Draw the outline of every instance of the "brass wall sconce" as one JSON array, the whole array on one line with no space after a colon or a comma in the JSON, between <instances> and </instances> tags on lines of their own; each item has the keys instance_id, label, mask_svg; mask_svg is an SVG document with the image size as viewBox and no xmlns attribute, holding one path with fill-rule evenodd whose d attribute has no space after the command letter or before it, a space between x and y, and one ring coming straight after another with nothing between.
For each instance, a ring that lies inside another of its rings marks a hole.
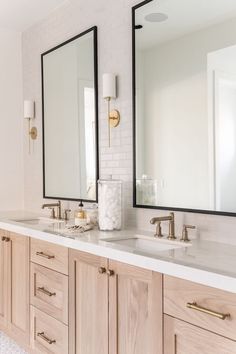
<instances>
[{"instance_id":1,"label":"brass wall sconce","mask_svg":"<svg viewBox=\"0 0 236 354\"><path fill-rule=\"evenodd\" d=\"M116 99L117 97L116 82L116 74L107 73L103 75L103 98L107 101L108 109L108 131L109 137L108 135L109 145L110 148L111 144L111 128L113 128L117 127L120 123L120 113L117 109L111 110L110 105L112 99Z\"/></svg>"},{"instance_id":2,"label":"brass wall sconce","mask_svg":"<svg viewBox=\"0 0 236 354\"><path fill-rule=\"evenodd\" d=\"M29 154L31 151L31 139L34 140L38 139L37 138L37 129L35 126L31 128L31 120L35 118L35 105L34 101L29 100L25 100L24 103L24 118L27 119L28 119L28 127L29 145Z\"/></svg>"}]
</instances>

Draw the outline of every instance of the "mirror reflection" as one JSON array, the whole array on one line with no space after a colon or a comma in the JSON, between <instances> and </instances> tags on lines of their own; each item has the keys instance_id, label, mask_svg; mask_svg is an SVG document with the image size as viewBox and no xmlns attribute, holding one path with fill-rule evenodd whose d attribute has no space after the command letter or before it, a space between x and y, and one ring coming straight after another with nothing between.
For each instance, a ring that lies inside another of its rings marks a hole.
<instances>
[{"instance_id":1,"label":"mirror reflection","mask_svg":"<svg viewBox=\"0 0 236 354\"><path fill-rule=\"evenodd\" d=\"M98 165L97 118L97 42L96 27L43 54L42 59L43 89L44 167L44 197L72 200L97 201L97 189L96 184L98 177Z\"/></svg>"},{"instance_id":2,"label":"mirror reflection","mask_svg":"<svg viewBox=\"0 0 236 354\"><path fill-rule=\"evenodd\" d=\"M135 199L136 206L143 206L213 212L236 213L236 35L236 2L232 0L153 0L134 10L135 18L134 28L135 36L135 69L134 96L135 102L136 180Z\"/></svg>"}]
</instances>

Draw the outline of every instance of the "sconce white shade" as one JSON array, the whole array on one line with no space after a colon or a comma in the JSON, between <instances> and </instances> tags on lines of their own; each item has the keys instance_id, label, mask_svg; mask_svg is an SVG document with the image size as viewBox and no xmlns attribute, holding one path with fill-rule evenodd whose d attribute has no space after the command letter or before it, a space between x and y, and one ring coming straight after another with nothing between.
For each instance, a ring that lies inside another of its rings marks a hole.
<instances>
[{"instance_id":1,"label":"sconce white shade","mask_svg":"<svg viewBox=\"0 0 236 354\"><path fill-rule=\"evenodd\" d=\"M31 119L33 119L35 116L35 105L34 101L29 100L25 100L24 103L24 118Z\"/></svg>"},{"instance_id":2,"label":"sconce white shade","mask_svg":"<svg viewBox=\"0 0 236 354\"><path fill-rule=\"evenodd\" d=\"M116 92L116 75L114 74L109 73L105 73L104 75L103 73L103 97L104 99L111 98L115 99L117 97Z\"/></svg>"}]
</instances>

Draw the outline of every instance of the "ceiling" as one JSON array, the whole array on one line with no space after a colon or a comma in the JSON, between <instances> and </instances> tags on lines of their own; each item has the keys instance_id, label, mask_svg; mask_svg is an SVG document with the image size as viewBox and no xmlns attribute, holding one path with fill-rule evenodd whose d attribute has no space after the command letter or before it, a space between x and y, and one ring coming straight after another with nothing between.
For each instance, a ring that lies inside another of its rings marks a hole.
<instances>
[{"instance_id":1,"label":"ceiling","mask_svg":"<svg viewBox=\"0 0 236 354\"><path fill-rule=\"evenodd\" d=\"M22 32L33 25L49 15L53 11L60 6L67 2L69 0L0 0L0 27L11 29L11 30L22 31Z\"/></svg>"},{"instance_id":2,"label":"ceiling","mask_svg":"<svg viewBox=\"0 0 236 354\"><path fill-rule=\"evenodd\" d=\"M136 10L136 24L140 24L143 25L143 29L137 31L137 36L138 46L141 48L148 48L177 38L183 36L188 33L194 32L211 26L231 18L236 17L236 0L154 0L146 5ZM153 23L145 21L145 16L151 13L163 13L168 15L168 20L160 23Z\"/></svg>"}]
</instances>

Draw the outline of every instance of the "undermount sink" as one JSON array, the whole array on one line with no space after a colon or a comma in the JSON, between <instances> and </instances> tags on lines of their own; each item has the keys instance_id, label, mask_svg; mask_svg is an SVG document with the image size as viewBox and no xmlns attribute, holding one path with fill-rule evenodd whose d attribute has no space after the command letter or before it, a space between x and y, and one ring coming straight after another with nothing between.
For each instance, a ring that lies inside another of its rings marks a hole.
<instances>
[{"instance_id":1,"label":"undermount sink","mask_svg":"<svg viewBox=\"0 0 236 354\"><path fill-rule=\"evenodd\" d=\"M135 235L134 237L122 238L114 238L102 239L102 241L109 242L109 243L128 247L134 249L138 251L141 251L153 254L153 252L166 251L170 250L179 249L191 246L191 244L183 243L176 241L163 240L157 239L153 237L147 236Z\"/></svg>"},{"instance_id":2,"label":"undermount sink","mask_svg":"<svg viewBox=\"0 0 236 354\"><path fill-rule=\"evenodd\" d=\"M19 223L27 224L32 225L48 225L57 223L61 223L65 221L62 220L52 219L44 217L40 217L36 218L29 218L13 219L12 221Z\"/></svg>"}]
</instances>

